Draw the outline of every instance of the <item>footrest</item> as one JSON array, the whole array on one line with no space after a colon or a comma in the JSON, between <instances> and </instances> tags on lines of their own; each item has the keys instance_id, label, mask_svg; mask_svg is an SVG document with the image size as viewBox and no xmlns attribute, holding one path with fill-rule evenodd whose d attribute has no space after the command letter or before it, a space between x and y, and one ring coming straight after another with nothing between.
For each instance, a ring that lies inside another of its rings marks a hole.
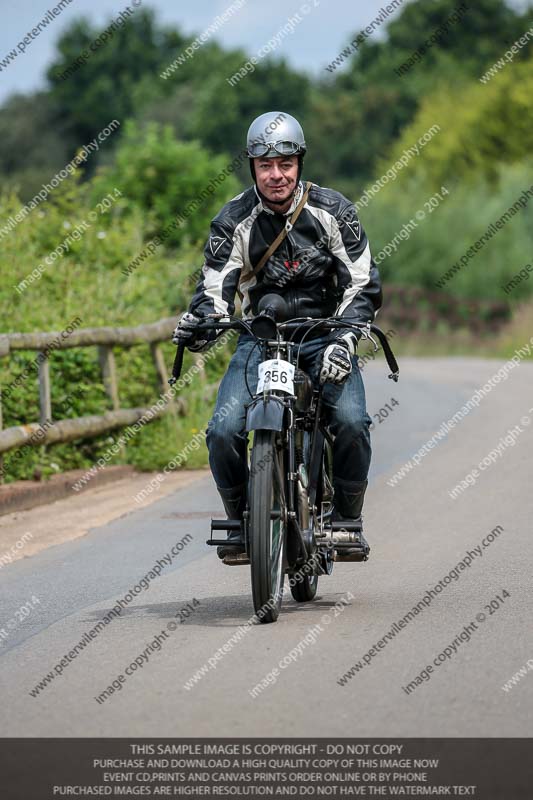
<instances>
[{"instance_id":1,"label":"footrest","mask_svg":"<svg viewBox=\"0 0 533 800\"><path fill-rule=\"evenodd\" d=\"M231 520L227 519L223 520L215 519L211 519L211 531L216 530L241 530L242 524L240 520Z\"/></svg>"},{"instance_id":2,"label":"footrest","mask_svg":"<svg viewBox=\"0 0 533 800\"><path fill-rule=\"evenodd\" d=\"M209 539L205 541L207 545L215 546L226 545L236 546L240 546L244 547L245 543L244 544L244 539L240 538L240 539L231 540L229 543L227 539Z\"/></svg>"},{"instance_id":3,"label":"footrest","mask_svg":"<svg viewBox=\"0 0 533 800\"><path fill-rule=\"evenodd\" d=\"M345 550L352 550L359 549L362 551L370 550L369 545L365 547L362 543L358 542L341 542L334 545L335 549L340 551Z\"/></svg>"},{"instance_id":4,"label":"footrest","mask_svg":"<svg viewBox=\"0 0 533 800\"><path fill-rule=\"evenodd\" d=\"M363 552L356 552L343 555L342 553L336 552L334 558L334 562L363 562L368 560L368 554Z\"/></svg>"},{"instance_id":5,"label":"footrest","mask_svg":"<svg viewBox=\"0 0 533 800\"><path fill-rule=\"evenodd\" d=\"M232 566L237 566L250 564L249 556L244 552L233 555L227 555L221 560L224 564Z\"/></svg>"},{"instance_id":6,"label":"footrest","mask_svg":"<svg viewBox=\"0 0 533 800\"><path fill-rule=\"evenodd\" d=\"M347 522L349 521L333 521L330 525L332 531L353 531L362 532L362 521Z\"/></svg>"},{"instance_id":7,"label":"footrest","mask_svg":"<svg viewBox=\"0 0 533 800\"><path fill-rule=\"evenodd\" d=\"M334 561L344 561L359 562L368 560L368 555L370 551L370 546L354 543L338 543L335 547L335 552Z\"/></svg>"}]
</instances>

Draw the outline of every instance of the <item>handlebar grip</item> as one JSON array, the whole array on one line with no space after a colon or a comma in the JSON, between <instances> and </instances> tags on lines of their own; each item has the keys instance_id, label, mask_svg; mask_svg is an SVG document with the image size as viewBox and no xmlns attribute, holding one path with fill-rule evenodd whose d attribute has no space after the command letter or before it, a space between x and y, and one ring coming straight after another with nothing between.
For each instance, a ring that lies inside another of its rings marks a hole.
<instances>
[{"instance_id":1,"label":"handlebar grip","mask_svg":"<svg viewBox=\"0 0 533 800\"><path fill-rule=\"evenodd\" d=\"M180 376L181 372L185 348L185 343L180 343L177 348L177 349L172 369L172 374L168 381L169 385L173 386L176 382Z\"/></svg>"}]
</instances>

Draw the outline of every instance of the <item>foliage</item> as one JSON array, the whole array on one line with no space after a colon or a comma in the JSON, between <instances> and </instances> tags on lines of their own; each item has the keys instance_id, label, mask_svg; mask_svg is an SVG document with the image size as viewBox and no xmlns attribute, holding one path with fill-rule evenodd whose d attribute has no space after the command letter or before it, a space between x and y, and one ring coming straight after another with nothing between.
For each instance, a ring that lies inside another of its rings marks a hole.
<instances>
[{"instance_id":1,"label":"foliage","mask_svg":"<svg viewBox=\"0 0 533 800\"><path fill-rule=\"evenodd\" d=\"M162 127L154 122L141 131L135 123L130 122L117 149L115 162L112 168L94 182L93 195L96 199L119 186L124 198L123 203L127 210L143 212L145 237L163 234L181 212L187 217L187 224L168 230L168 241L178 246L186 237L191 241L205 240L209 223L224 203L238 192L239 185L230 172L227 176L224 169L231 164L223 155L215 156L208 153L197 142L180 142L175 139L170 126ZM191 215L188 209L191 203L200 204Z\"/></svg>"},{"instance_id":2,"label":"foliage","mask_svg":"<svg viewBox=\"0 0 533 800\"><path fill-rule=\"evenodd\" d=\"M526 61L508 65L486 85L478 82L460 88L442 85L439 91L426 98L412 124L405 129L387 159L391 163L395 160L434 124L440 125L441 129L434 142L424 150L424 155L411 166L409 172L422 176L430 186L437 186L451 177L454 182L468 181L483 176L495 181L501 171L501 165L520 162L533 151L533 58ZM388 165L384 159L378 169L387 169Z\"/></svg>"},{"instance_id":3,"label":"foliage","mask_svg":"<svg viewBox=\"0 0 533 800\"><path fill-rule=\"evenodd\" d=\"M430 214L424 204L433 196L434 188L417 176L401 175L372 199L367 209L362 212L363 223L370 239L373 253L378 254L412 219L416 224L407 238L396 242L398 249L380 263L379 268L385 283L392 282L434 290L437 282L480 238L520 197L524 190L531 184L532 162L528 160L500 170L497 192L482 176L475 181L459 183L452 180L445 182L451 193ZM533 290L533 280L521 283L508 299L502 287L523 268L533 248L533 198L527 207L518 211L446 285L444 291L458 297L494 300L510 299L514 301L530 296ZM426 218L417 222L416 210L425 210Z\"/></svg>"}]
</instances>

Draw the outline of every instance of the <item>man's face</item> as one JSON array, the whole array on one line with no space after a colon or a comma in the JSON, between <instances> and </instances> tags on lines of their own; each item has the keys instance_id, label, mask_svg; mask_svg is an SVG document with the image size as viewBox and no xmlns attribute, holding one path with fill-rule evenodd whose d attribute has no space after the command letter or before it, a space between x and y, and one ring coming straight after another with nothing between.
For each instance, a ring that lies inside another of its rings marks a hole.
<instances>
[{"instance_id":1,"label":"man's face","mask_svg":"<svg viewBox=\"0 0 533 800\"><path fill-rule=\"evenodd\" d=\"M288 201L288 206L292 200L291 196L296 186L298 171L298 157L294 155L269 158L257 158L254 165L258 190L269 200L278 203Z\"/></svg>"}]
</instances>

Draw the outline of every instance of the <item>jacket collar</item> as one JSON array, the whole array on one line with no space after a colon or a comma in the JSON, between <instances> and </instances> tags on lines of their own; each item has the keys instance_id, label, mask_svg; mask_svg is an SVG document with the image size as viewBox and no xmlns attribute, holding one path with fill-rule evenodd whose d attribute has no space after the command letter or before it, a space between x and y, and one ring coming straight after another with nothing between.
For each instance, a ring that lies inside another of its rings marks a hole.
<instances>
[{"instance_id":1,"label":"jacket collar","mask_svg":"<svg viewBox=\"0 0 533 800\"><path fill-rule=\"evenodd\" d=\"M300 180L292 201L291 205L287 211L282 213L285 216L290 216L294 211L301 199L303 191L303 184L301 180ZM276 213L281 213L275 211L264 204L262 199L258 192L256 185L254 183L254 190L259 201L260 206L260 210L272 215Z\"/></svg>"}]
</instances>

